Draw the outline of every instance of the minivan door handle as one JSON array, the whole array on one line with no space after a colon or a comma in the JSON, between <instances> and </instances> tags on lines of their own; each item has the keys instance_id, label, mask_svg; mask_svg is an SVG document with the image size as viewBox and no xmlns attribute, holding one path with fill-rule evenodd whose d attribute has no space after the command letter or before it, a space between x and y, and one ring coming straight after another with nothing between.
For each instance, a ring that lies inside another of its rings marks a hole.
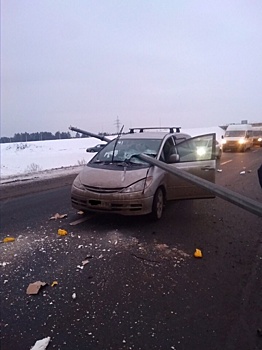
<instances>
[{"instance_id":1,"label":"minivan door handle","mask_svg":"<svg viewBox=\"0 0 262 350\"><path fill-rule=\"evenodd\" d=\"M202 167L201 166L201 170L207 171L214 170L215 170L215 168L211 166L207 166L209 165Z\"/></svg>"}]
</instances>

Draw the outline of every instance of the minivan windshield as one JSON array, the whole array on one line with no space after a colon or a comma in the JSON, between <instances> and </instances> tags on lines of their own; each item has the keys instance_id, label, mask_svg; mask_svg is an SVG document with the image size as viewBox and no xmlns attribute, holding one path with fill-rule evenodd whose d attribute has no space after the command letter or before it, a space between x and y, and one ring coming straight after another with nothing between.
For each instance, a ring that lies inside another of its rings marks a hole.
<instances>
[{"instance_id":1,"label":"minivan windshield","mask_svg":"<svg viewBox=\"0 0 262 350\"><path fill-rule=\"evenodd\" d=\"M256 130L254 131L253 132L253 136L262 136L262 130Z\"/></svg>"},{"instance_id":2,"label":"minivan windshield","mask_svg":"<svg viewBox=\"0 0 262 350\"><path fill-rule=\"evenodd\" d=\"M225 137L245 137L246 131L244 130L232 130L230 131L226 131L225 133Z\"/></svg>"},{"instance_id":3,"label":"minivan windshield","mask_svg":"<svg viewBox=\"0 0 262 350\"><path fill-rule=\"evenodd\" d=\"M145 164L145 162L134 156L138 155L142 153L155 157L158 153L162 139L128 139L124 138L124 139L119 138L118 140L113 140L102 149L89 163L100 163L115 162L113 163L130 162L140 164Z\"/></svg>"}]
</instances>

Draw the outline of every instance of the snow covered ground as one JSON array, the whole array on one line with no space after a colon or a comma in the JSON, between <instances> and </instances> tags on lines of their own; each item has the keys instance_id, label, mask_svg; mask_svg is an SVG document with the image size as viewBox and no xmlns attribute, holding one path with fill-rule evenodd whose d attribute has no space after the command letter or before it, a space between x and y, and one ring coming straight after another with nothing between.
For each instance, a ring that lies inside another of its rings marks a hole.
<instances>
[{"instance_id":1,"label":"snow covered ground","mask_svg":"<svg viewBox=\"0 0 262 350\"><path fill-rule=\"evenodd\" d=\"M86 152L86 148L90 147L103 142L95 138L71 138L73 139L61 140L28 142L1 144L1 183L9 182L16 179L27 178L36 174L43 177L48 176L54 176L72 172L76 172L93 157L94 153L90 153ZM181 131L189 134L193 136L215 132L218 141L221 141L221 137L225 132L219 127L210 127L208 128L181 129Z\"/></svg>"}]
</instances>

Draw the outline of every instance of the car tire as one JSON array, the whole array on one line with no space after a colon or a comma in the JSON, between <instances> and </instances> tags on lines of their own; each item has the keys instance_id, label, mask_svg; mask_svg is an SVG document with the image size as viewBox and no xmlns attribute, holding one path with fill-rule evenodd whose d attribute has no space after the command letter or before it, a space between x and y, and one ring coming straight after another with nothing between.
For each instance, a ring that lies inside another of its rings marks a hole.
<instances>
[{"instance_id":1,"label":"car tire","mask_svg":"<svg viewBox=\"0 0 262 350\"><path fill-rule=\"evenodd\" d=\"M152 219L156 221L161 219L163 213L164 205L164 194L163 189L159 187L155 193L153 201L151 217L152 217Z\"/></svg>"}]
</instances>

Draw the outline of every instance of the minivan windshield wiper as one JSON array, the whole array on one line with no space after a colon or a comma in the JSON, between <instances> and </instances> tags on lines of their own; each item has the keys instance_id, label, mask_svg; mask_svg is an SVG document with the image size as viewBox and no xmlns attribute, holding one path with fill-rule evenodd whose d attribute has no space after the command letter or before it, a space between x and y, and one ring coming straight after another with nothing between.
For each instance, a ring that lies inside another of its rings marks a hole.
<instances>
[{"instance_id":1,"label":"minivan windshield wiper","mask_svg":"<svg viewBox=\"0 0 262 350\"><path fill-rule=\"evenodd\" d=\"M88 164L110 164L111 162L112 161L108 161L96 159L96 160L93 161Z\"/></svg>"}]
</instances>

